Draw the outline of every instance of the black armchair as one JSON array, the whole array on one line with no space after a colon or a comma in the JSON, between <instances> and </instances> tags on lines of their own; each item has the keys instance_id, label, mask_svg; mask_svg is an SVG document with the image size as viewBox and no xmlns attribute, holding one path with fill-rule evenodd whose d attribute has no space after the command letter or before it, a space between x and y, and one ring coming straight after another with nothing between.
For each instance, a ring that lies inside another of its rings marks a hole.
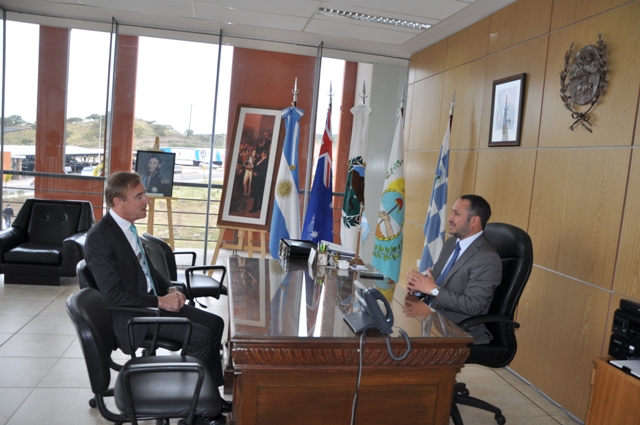
<instances>
[{"instance_id":1,"label":"black armchair","mask_svg":"<svg viewBox=\"0 0 640 425\"><path fill-rule=\"evenodd\" d=\"M115 385L111 391L109 387L111 379L110 358L115 339L110 311L101 295L94 288L85 288L70 296L66 305L67 311L75 326L85 360L92 390L95 396L100 413L107 420L117 423L129 422L136 425L138 420L160 420L167 424L170 418L186 418L188 425L193 422L195 415L215 416L220 412L222 403L220 395L207 368L200 360L186 355L191 327L190 321L183 318L134 318L130 324L130 334L136 323L142 322L147 326L149 322L175 325L180 324L186 327L182 355L136 357L134 352L133 358L124 364L118 374ZM112 412L106 406L104 398L113 395L116 407L121 413Z\"/></svg>"},{"instance_id":2,"label":"black armchair","mask_svg":"<svg viewBox=\"0 0 640 425\"><path fill-rule=\"evenodd\" d=\"M83 249L86 233L95 223L92 205L86 201L27 199L21 209L11 227L0 232L0 273L4 273L4 283L51 285L60 285L60 277L76 277L76 265L83 258Z\"/></svg>"},{"instance_id":3,"label":"black armchair","mask_svg":"<svg viewBox=\"0 0 640 425\"><path fill-rule=\"evenodd\" d=\"M192 255L191 266L184 271L185 295L189 302L192 306L198 297L213 297L217 299L222 295L227 295L227 288L223 283L226 273L226 267L219 265L195 266L196 256L195 252L174 252L168 244L162 240L145 232L140 238L146 254L152 265L170 281L182 281L181 276L179 278L175 257L177 255L183 254ZM201 273L207 271L217 271L221 272L221 278L218 280L207 274ZM204 304L199 305L206 307Z\"/></svg>"},{"instance_id":4,"label":"black armchair","mask_svg":"<svg viewBox=\"0 0 640 425\"><path fill-rule=\"evenodd\" d=\"M515 226L503 223L488 223L484 231L485 236L496 250L502 260L502 280L495 293L488 314L467 319L457 324L463 329L480 324L484 324L494 337L489 344L479 345L470 345L470 355L466 362L470 364L478 364L493 368L499 368L507 366L515 356L517 349L517 342L515 334L515 329L521 326L513 320L516 308L532 269L533 261L533 249L531 239L525 231ZM496 421L499 425L505 424L506 420L499 408L482 400L469 396L469 392L464 383L455 383L454 396L451 412L451 417L455 425L462 425L463 423L457 404L462 404L482 409L494 413Z\"/></svg>"}]
</instances>

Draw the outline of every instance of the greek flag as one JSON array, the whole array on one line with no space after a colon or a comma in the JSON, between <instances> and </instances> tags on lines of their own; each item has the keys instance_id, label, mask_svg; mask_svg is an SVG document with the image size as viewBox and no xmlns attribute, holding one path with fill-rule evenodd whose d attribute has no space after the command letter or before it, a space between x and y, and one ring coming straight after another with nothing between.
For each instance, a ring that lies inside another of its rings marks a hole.
<instances>
[{"instance_id":1,"label":"greek flag","mask_svg":"<svg viewBox=\"0 0 640 425\"><path fill-rule=\"evenodd\" d=\"M450 131L452 116L450 114L440 152L439 158L434 180L428 212L423 231L425 237L425 241L420 266L420 273L433 266L439 255L444 244L445 229L447 212L447 200L449 161L449 153Z\"/></svg>"},{"instance_id":2,"label":"greek flag","mask_svg":"<svg viewBox=\"0 0 640 425\"><path fill-rule=\"evenodd\" d=\"M298 147L300 132L299 121L304 114L303 110L293 106L282 110L282 116L285 121L285 139L278 171L275 189L275 201L273 205L273 210L270 233L269 249L273 258L278 258L280 239L300 239L300 208L298 187Z\"/></svg>"}]
</instances>

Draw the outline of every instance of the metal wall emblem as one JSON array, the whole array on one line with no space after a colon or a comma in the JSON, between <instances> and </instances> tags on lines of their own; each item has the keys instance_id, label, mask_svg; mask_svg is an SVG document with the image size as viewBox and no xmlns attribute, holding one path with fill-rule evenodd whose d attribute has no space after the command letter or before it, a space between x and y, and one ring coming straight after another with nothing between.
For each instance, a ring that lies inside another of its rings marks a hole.
<instances>
[{"instance_id":1,"label":"metal wall emblem","mask_svg":"<svg viewBox=\"0 0 640 425\"><path fill-rule=\"evenodd\" d=\"M606 57L607 45L603 42L601 34L598 34L597 46L589 45L582 48L576 53L571 64L570 61L572 56L574 43L572 43L564 58L564 67L560 75L561 81L560 96L566 108L571 111L572 117L575 120L569 128L573 131L575 126L580 124L590 132L592 132L589 113L595 106L607 86L606 78L607 70L607 61ZM579 111L583 105L589 105L586 111Z\"/></svg>"}]
</instances>

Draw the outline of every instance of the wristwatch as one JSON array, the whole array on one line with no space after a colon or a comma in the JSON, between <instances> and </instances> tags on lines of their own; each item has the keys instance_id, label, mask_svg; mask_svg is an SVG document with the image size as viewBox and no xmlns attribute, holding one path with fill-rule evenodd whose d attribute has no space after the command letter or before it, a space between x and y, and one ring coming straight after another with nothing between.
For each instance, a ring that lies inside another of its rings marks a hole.
<instances>
[{"instance_id":1,"label":"wristwatch","mask_svg":"<svg viewBox=\"0 0 640 425\"><path fill-rule=\"evenodd\" d=\"M439 292L439 288L437 287L436 287L432 289L430 293L433 296L438 296Z\"/></svg>"}]
</instances>

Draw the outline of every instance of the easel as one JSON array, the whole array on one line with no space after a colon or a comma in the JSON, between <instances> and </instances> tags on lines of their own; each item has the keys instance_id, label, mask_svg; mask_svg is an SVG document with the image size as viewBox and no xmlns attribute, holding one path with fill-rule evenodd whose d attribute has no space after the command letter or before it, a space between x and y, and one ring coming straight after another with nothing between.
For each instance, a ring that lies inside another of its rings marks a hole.
<instances>
[{"instance_id":1,"label":"easel","mask_svg":"<svg viewBox=\"0 0 640 425\"><path fill-rule=\"evenodd\" d=\"M168 241L167 241L173 251L175 249L174 244L174 236L172 214L172 202L173 197L160 197L148 196L149 202L148 206L149 208L148 214L147 229L147 233L153 236L154 228L154 223L155 201L159 199L165 200L167 205L167 215L169 235Z\"/></svg>"},{"instance_id":2,"label":"easel","mask_svg":"<svg viewBox=\"0 0 640 425\"><path fill-rule=\"evenodd\" d=\"M248 252L249 258L253 258L253 251L260 252L263 259L266 257L266 230L261 230L230 227L219 227L220 231L214 252L211 262L212 266L216 264L220 249L243 250ZM232 230L237 232L237 243L230 243L223 240L224 235L226 230ZM260 238L259 247L253 247L253 234L258 233ZM246 248L245 245L245 239L246 241Z\"/></svg>"}]
</instances>

